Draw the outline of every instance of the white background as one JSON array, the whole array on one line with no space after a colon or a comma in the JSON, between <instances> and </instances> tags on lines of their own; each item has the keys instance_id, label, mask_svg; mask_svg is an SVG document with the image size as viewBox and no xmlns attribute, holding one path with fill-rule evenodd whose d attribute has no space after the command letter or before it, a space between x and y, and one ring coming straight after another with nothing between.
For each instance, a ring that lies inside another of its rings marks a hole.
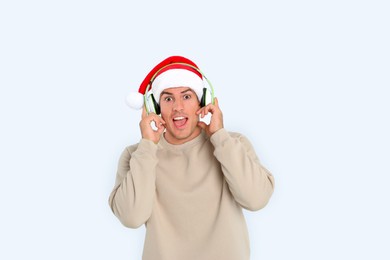
<instances>
[{"instance_id":1,"label":"white background","mask_svg":"<svg viewBox=\"0 0 390 260\"><path fill-rule=\"evenodd\" d=\"M84 0L52 1L15 1L1 1L0 8L0 161L0 259L140 259L143 245L144 227L134 230L123 227L110 211L107 200L113 186L118 158L125 146L140 141L138 126L140 112L125 107L124 98L132 91L136 91L147 72L161 60L171 55L183 55L195 61L212 82L224 113L225 126L228 130L241 132L251 140L263 164L272 171L276 179L276 190L268 206L259 212L245 212L251 237L252 259L317 259L390 259L389 161L390 155L389 89L390 85L390 10L388 1L349 1L345 0L311 1L91 1Z\"/></svg>"}]
</instances>

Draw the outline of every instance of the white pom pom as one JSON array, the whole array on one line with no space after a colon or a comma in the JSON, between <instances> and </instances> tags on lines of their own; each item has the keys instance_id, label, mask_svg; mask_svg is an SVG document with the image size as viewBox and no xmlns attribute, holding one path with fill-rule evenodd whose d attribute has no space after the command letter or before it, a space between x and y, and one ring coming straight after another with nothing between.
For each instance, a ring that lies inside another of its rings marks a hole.
<instances>
[{"instance_id":1,"label":"white pom pom","mask_svg":"<svg viewBox=\"0 0 390 260\"><path fill-rule=\"evenodd\" d=\"M125 101L128 106L134 109L138 109L136 110L142 109L142 108L144 104L144 98L142 94L138 92L132 92L127 96Z\"/></svg>"}]
</instances>

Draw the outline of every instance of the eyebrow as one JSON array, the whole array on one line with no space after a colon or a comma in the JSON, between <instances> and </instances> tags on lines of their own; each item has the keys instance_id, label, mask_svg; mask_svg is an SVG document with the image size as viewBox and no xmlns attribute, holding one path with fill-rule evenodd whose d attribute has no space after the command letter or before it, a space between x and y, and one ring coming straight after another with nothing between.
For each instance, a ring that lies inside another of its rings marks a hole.
<instances>
[{"instance_id":1,"label":"eyebrow","mask_svg":"<svg viewBox=\"0 0 390 260\"><path fill-rule=\"evenodd\" d=\"M181 93L182 94L187 92L190 91L194 93L196 93L190 88L188 88L186 89L179 93ZM162 91L160 95L161 96L165 94L166 95L174 95L170 92L164 91Z\"/></svg>"}]
</instances>

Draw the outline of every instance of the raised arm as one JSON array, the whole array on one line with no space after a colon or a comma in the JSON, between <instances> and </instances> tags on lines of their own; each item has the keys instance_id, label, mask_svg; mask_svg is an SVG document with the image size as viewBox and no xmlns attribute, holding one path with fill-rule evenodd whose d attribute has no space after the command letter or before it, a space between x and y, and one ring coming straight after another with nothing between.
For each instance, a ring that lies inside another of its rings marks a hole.
<instances>
[{"instance_id":1,"label":"raised arm","mask_svg":"<svg viewBox=\"0 0 390 260\"><path fill-rule=\"evenodd\" d=\"M147 222L151 214L155 196L156 166L158 161L156 155L157 149L157 145L150 140L142 139L139 144L126 148L123 152L119 161L115 184L114 188L109 197L109 204L113 212L125 227L136 228Z\"/></svg>"},{"instance_id":2,"label":"raised arm","mask_svg":"<svg viewBox=\"0 0 390 260\"><path fill-rule=\"evenodd\" d=\"M272 194L274 189L274 179L270 172L261 165L251 144L244 136L237 134L229 134L224 128L223 119L223 115L218 103L218 99L215 97L215 102L199 109L197 113L202 118L210 112L212 116L209 125L199 121L198 125L206 132L215 148L214 155L221 164L222 170L231 192L237 202L243 207L250 210L256 210L260 209L266 205Z\"/></svg>"},{"instance_id":3,"label":"raised arm","mask_svg":"<svg viewBox=\"0 0 390 260\"><path fill-rule=\"evenodd\" d=\"M213 134L210 139L215 148L214 154L219 162L221 163L222 170L231 192L236 201L244 208L254 211L263 208L268 202L274 190L274 178L268 170L262 166L253 148L248 139L241 135L236 133L228 133L225 129L221 129Z\"/></svg>"}]
</instances>

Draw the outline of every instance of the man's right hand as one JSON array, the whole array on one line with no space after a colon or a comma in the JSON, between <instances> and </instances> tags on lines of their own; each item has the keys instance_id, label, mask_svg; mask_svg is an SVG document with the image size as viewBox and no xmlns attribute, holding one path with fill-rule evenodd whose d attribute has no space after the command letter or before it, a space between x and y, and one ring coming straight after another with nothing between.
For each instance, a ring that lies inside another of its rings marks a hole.
<instances>
[{"instance_id":1,"label":"man's right hand","mask_svg":"<svg viewBox=\"0 0 390 260\"><path fill-rule=\"evenodd\" d=\"M142 113L142 118L140 122L140 127L142 138L153 141L156 145L159 142L161 135L165 128L165 121L159 116L154 113L147 114L145 107L144 106ZM151 124L153 123L154 122L157 129L155 130L153 129Z\"/></svg>"}]
</instances>

